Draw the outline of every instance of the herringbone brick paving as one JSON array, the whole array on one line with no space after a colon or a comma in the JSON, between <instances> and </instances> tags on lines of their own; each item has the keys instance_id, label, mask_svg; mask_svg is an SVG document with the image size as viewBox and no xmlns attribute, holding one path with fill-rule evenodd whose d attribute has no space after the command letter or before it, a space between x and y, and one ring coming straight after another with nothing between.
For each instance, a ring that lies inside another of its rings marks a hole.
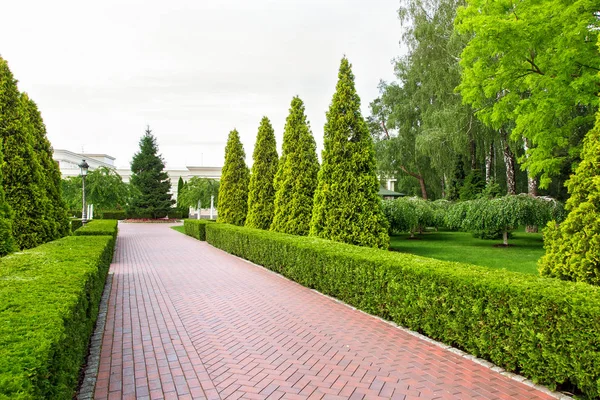
<instances>
[{"instance_id":1,"label":"herringbone brick paving","mask_svg":"<svg viewBox=\"0 0 600 400\"><path fill-rule=\"evenodd\" d=\"M117 251L111 270L114 274L95 393L95 399L450 399L549 399L553 397L501 375L491 370L267 271L172 230L164 224L120 224Z\"/></svg>"}]
</instances>

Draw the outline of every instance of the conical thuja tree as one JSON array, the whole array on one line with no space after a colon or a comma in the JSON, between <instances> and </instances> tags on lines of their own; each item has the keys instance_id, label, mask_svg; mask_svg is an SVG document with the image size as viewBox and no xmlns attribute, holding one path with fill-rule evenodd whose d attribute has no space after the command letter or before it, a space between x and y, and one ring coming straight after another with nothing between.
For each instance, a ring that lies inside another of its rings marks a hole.
<instances>
[{"instance_id":1,"label":"conical thuja tree","mask_svg":"<svg viewBox=\"0 0 600 400\"><path fill-rule=\"evenodd\" d=\"M49 199L47 215L49 221L50 235L49 240L53 240L68 235L70 231L67 206L62 196L61 173L57 162L52 159L53 149L47 137L46 128L36 104L24 95L25 106L27 107L29 116L33 129L33 141L34 149L38 157L44 176L43 176L45 183L43 186L46 196Z\"/></svg>"},{"instance_id":2,"label":"conical thuja tree","mask_svg":"<svg viewBox=\"0 0 600 400\"><path fill-rule=\"evenodd\" d=\"M183 191L185 184L185 183L182 177L179 177L178 183L177 200L177 206L181 208L181 195Z\"/></svg>"},{"instance_id":3,"label":"conical thuja tree","mask_svg":"<svg viewBox=\"0 0 600 400\"><path fill-rule=\"evenodd\" d=\"M1 168L0 169L0 256L3 256L16 250L16 245L12 231L12 220L14 217L12 210L6 200L3 186ZM0 148L0 166L3 166L3 159L1 145Z\"/></svg>"},{"instance_id":4,"label":"conical thuja tree","mask_svg":"<svg viewBox=\"0 0 600 400\"><path fill-rule=\"evenodd\" d=\"M322 154L322 165L319 174L311 224L311 235L347 243L370 247L387 248L389 244L389 237L387 231L387 224L378 195L379 184L376 172L376 164L373 143L366 124L360 112L360 100L355 89L354 78L349 61L344 57L341 62L336 90L327 115L327 121L324 128L324 150Z\"/></svg>"},{"instance_id":5,"label":"conical thuja tree","mask_svg":"<svg viewBox=\"0 0 600 400\"><path fill-rule=\"evenodd\" d=\"M26 104L19 94L15 80L5 60L0 57L0 138L3 142L4 160L2 168L3 183L7 202L14 212L15 217L13 221L13 235L20 249L32 248L51 239L51 230L47 218L48 200L45 193L41 167L33 146L33 130Z\"/></svg>"},{"instance_id":6,"label":"conical thuja tree","mask_svg":"<svg viewBox=\"0 0 600 400\"><path fill-rule=\"evenodd\" d=\"M162 158L158 153L158 147L156 140L149 127L139 141L140 151L134 155L131 165L132 175L130 181L132 185L136 188L138 192L136 196L132 201L128 209L128 214L133 217L158 218L162 218L166 216L174 203L169 192L171 186L169 176L164 170L165 166Z\"/></svg>"},{"instance_id":7,"label":"conical thuja tree","mask_svg":"<svg viewBox=\"0 0 600 400\"><path fill-rule=\"evenodd\" d=\"M291 104L284 131L282 153L274 183L276 191L274 216L270 230L297 235L307 235L309 231L312 212L314 194L316 186L319 167L316 151L316 145L306 118L304 105L300 97L294 97Z\"/></svg>"},{"instance_id":8,"label":"conical thuja tree","mask_svg":"<svg viewBox=\"0 0 600 400\"><path fill-rule=\"evenodd\" d=\"M571 196L566 203L566 208L569 212L566 220L559 225L552 221L544 231L544 245L546 253L539 262L539 268L541 275L555 277L567 280L580 281L600 286L600 134L600 111L597 115L596 126L585 136L582 154L582 160L572 177L567 181L566 185Z\"/></svg>"},{"instance_id":9,"label":"conical thuja tree","mask_svg":"<svg viewBox=\"0 0 600 400\"><path fill-rule=\"evenodd\" d=\"M260 124L253 154L253 160L252 173L250 178L248 200L248 212L245 224L246 227L262 229L269 229L273 219L274 211L274 204L275 192L273 184L278 165L278 157L274 132L268 117L263 117Z\"/></svg>"},{"instance_id":10,"label":"conical thuja tree","mask_svg":"<svg viewBox=\"0 0 600 400\"><path fill-rule=\"evenodd\" d=\"M248 205L248 196L249 172L245 162L245 153L238 133L235 129L230 132L225 150L225 159L220 182L218 197L219 201L217 222L243 226L247 215Z\"/></svg>"}]
</instances>

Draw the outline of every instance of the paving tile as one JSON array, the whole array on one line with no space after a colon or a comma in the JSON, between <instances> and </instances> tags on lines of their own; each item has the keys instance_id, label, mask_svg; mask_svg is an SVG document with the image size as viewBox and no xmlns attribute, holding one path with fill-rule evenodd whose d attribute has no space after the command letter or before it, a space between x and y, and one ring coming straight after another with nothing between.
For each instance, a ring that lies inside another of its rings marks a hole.
<instances>
[{"instance_id":1,"label":"paving tile","mask_svg":"<svg viewBox=\"0 0 600 400\"><path fill-rule=\"evenodd\" d=\"M475 398L548 399L552 397L439 347L256 266L174 231L167 224L134 224L120 223L116 254L111 269L113 278L102 345L95 399L139 398L162 399L370 399L456 399Z\"/></svg>"}]
</instances>

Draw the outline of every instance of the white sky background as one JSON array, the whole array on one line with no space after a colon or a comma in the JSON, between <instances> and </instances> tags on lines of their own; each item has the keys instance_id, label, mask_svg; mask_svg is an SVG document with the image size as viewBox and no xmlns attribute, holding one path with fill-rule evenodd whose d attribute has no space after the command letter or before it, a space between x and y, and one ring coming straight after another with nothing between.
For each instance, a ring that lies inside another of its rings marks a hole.
<instances>
[{"instance_id":1,"label":"white sky background","mask_svg":"<svg viewBox=\"0 0 600 400\"><path fill-rule=\"evenodd\" d=\"M397 18L398 0L175 0L106 0L95 2L76 0L13 0L4 2L0 24L0 55L7 60L21 91L27 92L40 108L54 148L89 153L105 153L117 158L116 166L128 167L147 124L152 128L168 168L188 166L222 166L228 133L235 127L239 130L250 165L258 126L263 115L268 116L273 124L280 150L285 121L292 97L297 94L303 99L320 154L322 149L325 115L334 93L339 63L344 53L352 64L364 117L368 115L368 103L378 96L379 79L394 80L392 59L400 54L400 23Z\"/></svg>"}]
</instances>

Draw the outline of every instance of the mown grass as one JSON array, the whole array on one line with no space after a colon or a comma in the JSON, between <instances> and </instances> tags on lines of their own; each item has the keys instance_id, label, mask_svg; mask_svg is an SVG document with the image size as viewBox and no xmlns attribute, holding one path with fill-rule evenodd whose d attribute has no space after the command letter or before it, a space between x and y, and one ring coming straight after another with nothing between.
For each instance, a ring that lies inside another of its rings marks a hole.
<instances>
[{"instance_id":1,"label":"mown grass","mask_svg":"<svg viewBox=\"0 0 600 400\"><path fill-rule=\"evenodd\" d=\"M485 240L474 238L471 233L459 232L441 231L437 232L429 232L415 235L417 239L410 239L408 234L392 236L390 242L390 250L428 257L440 260L463 262L497 269L501 269L530 274L538 274L537 267L537 261L544 253L542 237L541 233L526 233L522 231L513 232L513 238L509 240L509 247L494 247L494 245L501 244L503 240Z\"/></svg>"},{"instance_id":2,"label":"mown grass","mask_svg":"<svg viewBox=\"0 0 600 400\"><path fill-rule=\"evenodd\" d=\"M183 225L178 225L180 226L173 226L170 228L181 233L185 234L185 230Z\"/></svg>"}]
</instances>

